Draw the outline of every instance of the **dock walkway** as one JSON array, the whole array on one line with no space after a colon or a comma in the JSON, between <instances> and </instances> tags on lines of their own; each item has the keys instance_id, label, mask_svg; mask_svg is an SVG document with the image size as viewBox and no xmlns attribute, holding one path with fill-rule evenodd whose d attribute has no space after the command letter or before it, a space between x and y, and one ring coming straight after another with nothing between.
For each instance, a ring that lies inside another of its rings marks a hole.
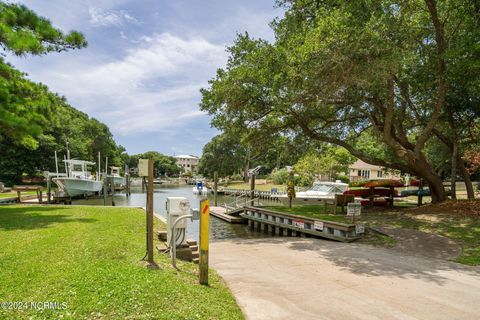
<instances>
[{"instance_id":1,"label":"dock walkway","mask_svg":"<svg viewBox=\"0 0 480 320\"><path fill-rule=\"evenodd\" d=\"M225 207L211 206L210 209L210 213L211 215L228 222L231 223L244 224L246 223L246 219L242 217L238 215L244 211L244 210L245 209L241 208L230 211L227 214L227 210Z\"/></svg>"}]
</instances>

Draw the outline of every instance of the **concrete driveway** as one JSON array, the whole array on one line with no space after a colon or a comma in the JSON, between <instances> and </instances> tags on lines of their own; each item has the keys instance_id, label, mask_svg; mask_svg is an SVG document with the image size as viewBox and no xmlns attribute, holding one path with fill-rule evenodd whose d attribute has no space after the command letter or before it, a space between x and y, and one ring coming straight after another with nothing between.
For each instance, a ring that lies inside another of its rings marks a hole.
<instances>
[{"instance_id":1,"label":"concrete driveway","mask_svg":"<svg viewBox=\"0 0 480 320\"><path fill-rule=\"evenodd\" d=\"M405 255L396 251L359 244L349 244L313 239L283 237L262 239L236 239L212 242L210 246L210 264L225 280L235 296L247 319L436 319L480 319L480 269L476 267L466 267L455 263L437 259Z\"/></svg>"}]
</instances>

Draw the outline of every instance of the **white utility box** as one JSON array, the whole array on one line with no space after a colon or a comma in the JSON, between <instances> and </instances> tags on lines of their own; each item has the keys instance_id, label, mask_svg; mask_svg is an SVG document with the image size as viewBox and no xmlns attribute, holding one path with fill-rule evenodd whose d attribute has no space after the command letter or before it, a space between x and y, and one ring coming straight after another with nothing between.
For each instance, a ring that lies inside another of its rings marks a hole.
<instances>
[{"instance_id":1,"label":"white utility box","mask_svg":"<svg viewBox=\"0 0 480 320\"><path fill-rule=\"evenodd\" d=\"M148 159L139 159L138 164L138 176L144 177L148 176Z\"/></svg>"},{"instance_id":2,"label":"white utility box","mask_svg":"<svg viewBox=\"0 0 480 320\"><path fill-rule=\"evenodd\" d=\"M175 220L184 215L190 214L190 204L187 198L183 197L168 197L166 206L167 212L167 242L170 246L171 240L172 228ZM177 223L175 227L176 231L175 232L177 236L179 233L184 232L187 226L187 219L182 219ZM177 245L183 244L178 240ZM183 237L185 241L186 237ZM179 240L183 238L181 237Z\"/></svg>"}]
</instances>

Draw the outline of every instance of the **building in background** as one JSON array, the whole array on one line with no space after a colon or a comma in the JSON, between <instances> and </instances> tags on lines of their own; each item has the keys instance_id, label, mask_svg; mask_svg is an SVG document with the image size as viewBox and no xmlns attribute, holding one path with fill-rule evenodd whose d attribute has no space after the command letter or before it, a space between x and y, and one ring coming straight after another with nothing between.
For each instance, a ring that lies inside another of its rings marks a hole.
<instances>
[{"instance_id":1,"label":"building in background","mask_svg":"<svg viewBox=\"0 0 480 320\"><path fill-rule=\"evenodd\" d=\"M351 182L361 181L366 180L391 179L400 179L401 177L399 171L384 168L379 166L368 164L361 160L358 160L349 167L349 171L348 176Z\"/></svg>"},{"instance_id":2,"label":"building in background","mask_svg":"<svg viewBox=\"0 0 480 320\"><path fill-rule=\"evenodd\" d=\"M183 173L187 173L189 172L193 174L197 173L198 169L198 167L199 157L191 155L177 155L173 157L176 158L176 164L181 168Z\"/></svg>"}]
</instances>

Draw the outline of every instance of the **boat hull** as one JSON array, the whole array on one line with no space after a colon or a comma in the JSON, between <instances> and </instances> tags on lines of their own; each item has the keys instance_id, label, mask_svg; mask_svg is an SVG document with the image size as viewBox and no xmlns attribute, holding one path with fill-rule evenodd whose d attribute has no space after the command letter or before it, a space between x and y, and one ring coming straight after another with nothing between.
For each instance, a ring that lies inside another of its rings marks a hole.
<instances>
[{"instance_id":1,"label":"boat hull","mask_svg":"<svg viewBox=\"0 0 480 320\"><path fill-rule=\"evenodd\" d=\"M208 195L208 188L206 187L204 187L200 189L196 188L198 187L193 187L192 190L194 195L200 195L204 196Z\"/></svg>"},{"instance_id":2,"label":"boat hull","mask_svg":"<svg viewBox=\"0 0 480 320\"><path fill-rule=\"evenodd\" d=\"M101 191L103 184L101 181L83 179L67 178L55 178L51 179L56 183L60 190L72 197L84 195L89 195Z\"/></svg>"},{"instance_id":3,"label":"boat hull","mask_svg":"<svg viewBox=\"0 0 480 320\"><path fill-rule=\"evenodd\" d=\"M113 179L113 181L115 188L121 188L125 187L126 183L126 181L125 177L118 176L114 176Z\"/></svg>"}]
</instances>

